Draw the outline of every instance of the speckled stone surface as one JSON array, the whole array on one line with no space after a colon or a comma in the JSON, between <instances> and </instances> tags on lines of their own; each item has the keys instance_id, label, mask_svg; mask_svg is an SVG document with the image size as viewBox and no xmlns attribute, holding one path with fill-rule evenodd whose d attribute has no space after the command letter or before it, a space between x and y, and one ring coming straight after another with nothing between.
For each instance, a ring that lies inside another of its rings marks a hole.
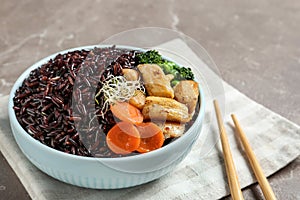
<instances>
[{"instance_id":1,"label":"speckled stone surface","mask_svg":"<svg viewBox=\"0 0 300 200\"><path fill-rule=\"evenodd\" d=\"M143 1L136 0L128 1L117 0L113 1L60 1L16 0L6 1L0 0L0 95L7 95L13 83L20 74L29 66L38 60L50 54L67 48L93 44L97 44L111 35L133 28L149 26L163 27L184 32L205 47L218 66L223 79L256 101L294 122L300 125L300 42L299 38L300 30L300 1L294 0L285 1L273 0L262 1L256 0L246 2L235 0L223 1L211 0L197 1L199 0L181 1L170 0L166 1L151 0ZM285 168L271 176L270 183L279 199L293 199L300 198L300 160L299 158ZM0 158L0 193L1 199L24 199L29 198L19 182L1 155ZM262 194L258 186L254 184L243 191L245 199L263 199Z\"/></svg>"}]
</instances>

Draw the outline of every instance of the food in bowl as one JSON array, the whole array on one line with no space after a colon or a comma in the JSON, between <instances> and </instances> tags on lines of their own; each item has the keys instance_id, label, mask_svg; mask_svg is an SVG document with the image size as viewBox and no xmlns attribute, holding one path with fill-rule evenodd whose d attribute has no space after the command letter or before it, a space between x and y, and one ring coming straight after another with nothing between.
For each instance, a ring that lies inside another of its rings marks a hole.
<instances>
[{"instance_id":1,"label":"food in bowl","mask_svg":"<svg viewBox=\"0 0 300 200\"><path fill-rule=\"evenodd\" d=\"M146 153L133 153L125 155L113 153L105 144L106 136L103 130L109 131L112 127L109 122L117 119L107 113L110 117L102 119L95 114L101 108L94 99L100 88L98 84L102 81L102 74L109 74L119 71L117 65L126 66L133 64L137 53L146 51L134 47L122 46L115 47L109 46L86 46L62 51L49 56L32 65L17 79L10 93L8 111L12 132L17 143L24 155L38 168L50 176L67 183L82 187L100 189L113 189L130 187L146 183L159 178L173 170L188 154L199 136L202 128L205 109L205 94L199 84L199 99L197 103L196 110L192 120L186 124L184 134L176 138L165 139L163 147ZM196 80L201 80L202 76L198 68L192 68ZM50 98L42 99L43 95L47 90ZM21 95L17 102L19 106L15 107L16 95ZM27 114L27 118L20 115L21 109ZM49 120L43 116L42 111L49 115ZM30 85L31 89L26 89L25 85ZM25 121L25 127L21 124L21 120ZM75 73L77 79L71 79ZM33 121L26 121L30 116ZM52 98L54 93L58 99ZM27 132L29 125L32 130ZM188 123L193 123L188 129ZM31 108L32 110L26 111L26 108ZM29 100L24 100L31 95ZM43 127L37 128L42 123ZM63 99L63 105L59 103ZM43 133L39 134L40 129ZM99 120L103 120L100 124Z\"/></svg>"},{"instance_id":2,"label":"food in bowl","mask_svg":"<svg viewBox=\"0 0 300 200\"><path fill-rule=\"evenodd\" d=\"M196 118L199 110L199 91L198 84L194 79L194 75L190 68L180 67L175 63L164 58L155 50L145 51L112 47L95 48L91 50L77 50L58 55L41 66L33 70L17 90L13 99L14 103L13 107L18 121L27 133L42 143L57 150L76 155L101 158L131 156L156 150L172 142L184 134L191 126Z\"/></svg>"}]
</instances>

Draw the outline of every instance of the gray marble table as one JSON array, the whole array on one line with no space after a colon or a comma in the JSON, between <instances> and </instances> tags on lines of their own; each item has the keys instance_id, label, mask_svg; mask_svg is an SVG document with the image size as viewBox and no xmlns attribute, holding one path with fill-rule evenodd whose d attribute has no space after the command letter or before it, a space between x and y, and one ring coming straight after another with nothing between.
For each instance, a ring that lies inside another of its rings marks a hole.
<instances>
[{"instance_id":1,"label":"gray marble table","mask_svg":"<svg viewBox=\"0 0 300 200\"><path fill-rule=\"evenodd\" d=\"M277 0L268 0L264 1L256 0L248 1L230 0L226 1L208 0L201 1L195 0L172 0L160 1L156 0L108 1L101 0L95 1L62 1L14 0L8 1L0 0L0 95L7 95L17 77L30 65L51 53L72 47L95 44L116 33L133 28L149 26L164 27L183 32L193 38L205 47L217 64L222 75L223 79L256 101L294 122L300 125L300 27L300 1L294 0L283 1ZM273 175L269 179L278 199L294 199L300 196L299 188L300 176L300 159L298 158L286 167ZM0 157L0 199L30 199L20 182L1 154ZM246 199L263 199L262 194L258 186L254 184L243 191Z\"/></svg>"}]
</instances>

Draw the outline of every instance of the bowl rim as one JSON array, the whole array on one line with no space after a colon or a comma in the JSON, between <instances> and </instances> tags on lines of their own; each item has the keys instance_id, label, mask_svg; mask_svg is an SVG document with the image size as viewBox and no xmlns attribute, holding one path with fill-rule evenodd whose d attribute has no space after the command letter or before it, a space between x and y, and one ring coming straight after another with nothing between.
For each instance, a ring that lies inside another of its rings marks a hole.
<instances>
[{"instance_id":1,"label":"bowl rim","mask_svg":"<svg viewBox=\"0 0 300 200\"><path fill-rule=\"evenodd\" d=\"M20 124L17 119L13 106L14 106L13 99L15 95L16 90L21 86L23 82L29 75L31 71L41 66L46 63L51 59L55 58L59 54L64 54L72 51L81 50L86 50L90 51L95 48L105 48L114 46L117 48L125 49L142 51L144 52L151 49L155 50L155 46L154 48L145 49L137 47L124 45L103 45L92 45L82 46L66 49L52 54L41 59L30 66L18 77L13 86L10 92L8 105L8 109L9 119L12 126L17 126L18 132L17 134L22 134L24 137L43 149L59 156L64 157L70 159L78 159L88 161L103 161L108 162L129 161L133 161L142 158L146 159L151 157L155 157L160 154L169 149L171 149L180 143L183 139L188 138L192 131L193 127L195 127L197 123L201 123L204 118L205 109L206 105L205 101L204 92L200 84L198 83L200 98L200 106L198 115L195 121L189 129L179 138L167 145L161 148L143 154L139 154L130 156L118 157L107 157L103 158L95 157L91 157L69 154L58 150L48 146L33 138ZM165 56L162 57L168 60L173 61L173 60Z\"/></svg>"}]
</instances>

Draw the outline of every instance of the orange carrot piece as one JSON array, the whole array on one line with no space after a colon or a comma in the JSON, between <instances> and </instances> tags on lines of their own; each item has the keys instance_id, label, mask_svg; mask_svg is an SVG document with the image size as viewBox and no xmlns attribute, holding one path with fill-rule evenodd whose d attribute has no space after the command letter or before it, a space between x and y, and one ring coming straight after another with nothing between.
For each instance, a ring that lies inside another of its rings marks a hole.
<instances>
[{"instance_id":1,"label":"orange carrot piece","mask_svg":"<svg viewBox=\"0 0 300 200\"><path fill-rule=\"evenodd\" d=\"M119 122L114 126L110 129L106 137L106 141L108 146L114 153L121 154L125 155L130 153L138 148L140 144L140 136L138 131L136 127L132 124L128 122Z\"/></svg>"},{"instance_id":2,"label":"orange carrot piece","mask_svg":"<svg viewBox=\"0 0 300 200\"><path fill-rule=\"evenodd\" d=\"M110 106L111 112L112 110L113 115L122 121L129 122L135 124L139 124L143 122L143 116L140 110L132 105L126 102L116 102Z\"/></svg>"},{"instance_id":3,"label":"orange carrot piece","mask_svg":"<svg viewBox=\"0 0 300 200\"><path fill-rule=\"evenodd\" d=\"M139 132L141 139L140 144L137 150L138 152L143 153L149 152L159 148L162 147L162 146L164 142L164 136L162 130L155 124L151 122L146 122L148 123L144 123L137 125L137 128Z\"/></svg>"}]
</instances>

